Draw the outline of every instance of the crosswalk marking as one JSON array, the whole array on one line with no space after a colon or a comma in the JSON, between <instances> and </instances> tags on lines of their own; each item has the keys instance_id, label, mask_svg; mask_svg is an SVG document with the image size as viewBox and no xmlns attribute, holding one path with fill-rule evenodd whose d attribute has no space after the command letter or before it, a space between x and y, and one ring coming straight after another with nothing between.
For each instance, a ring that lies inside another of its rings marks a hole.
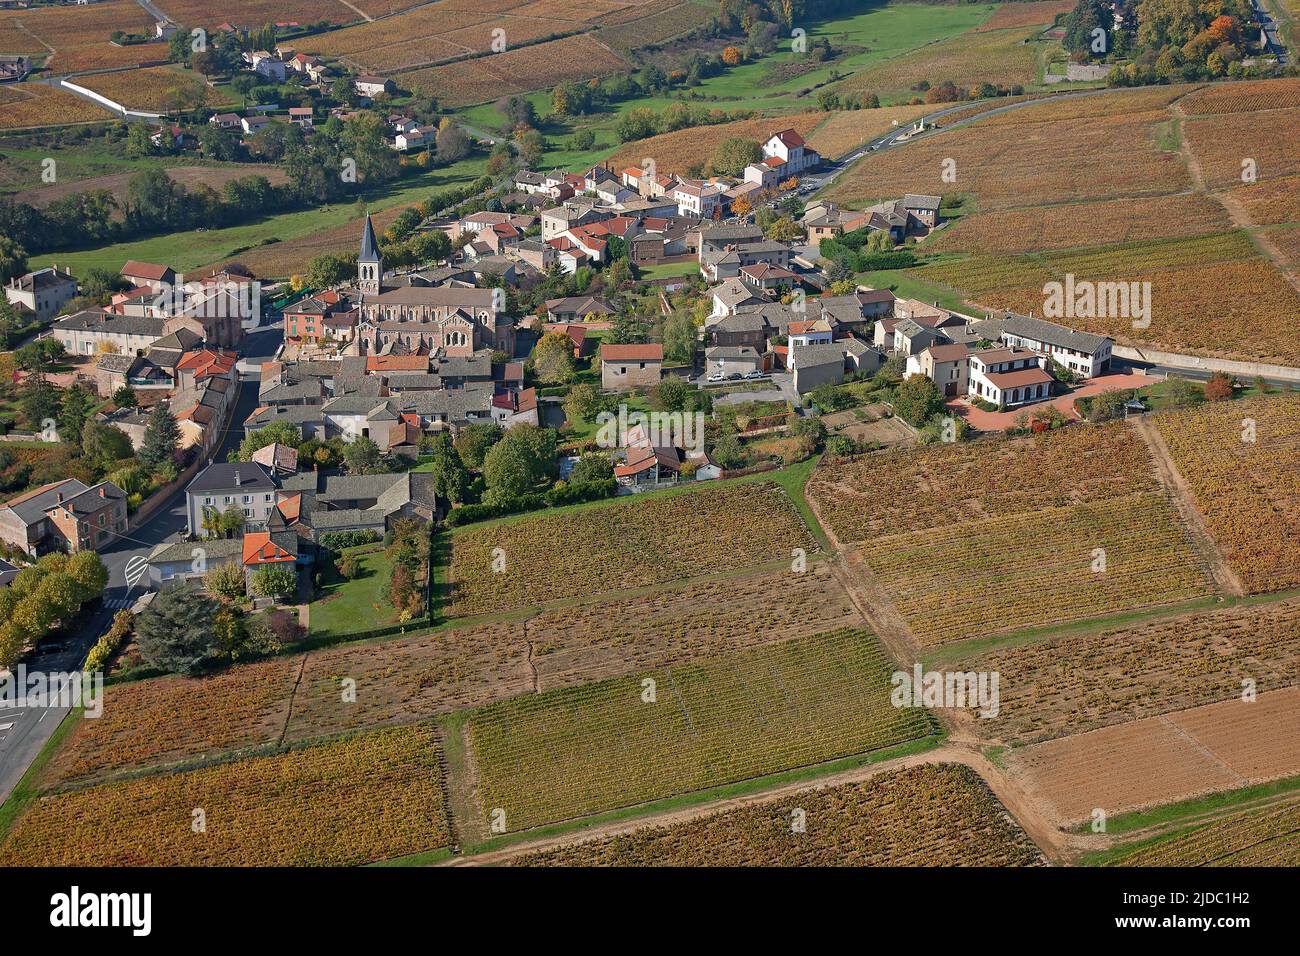
<instances>
[{"instance_id":1,"label":"crosswalk marking","mask_svg":"<svg viewBox=\"0 0 1300 956\"><path fill-rule=\"evenodd\" d=\"M127 598L122 598L105 602L105 607L110 610L127 608L134 604L134 600Z\"/></svg>"}]
</instances>

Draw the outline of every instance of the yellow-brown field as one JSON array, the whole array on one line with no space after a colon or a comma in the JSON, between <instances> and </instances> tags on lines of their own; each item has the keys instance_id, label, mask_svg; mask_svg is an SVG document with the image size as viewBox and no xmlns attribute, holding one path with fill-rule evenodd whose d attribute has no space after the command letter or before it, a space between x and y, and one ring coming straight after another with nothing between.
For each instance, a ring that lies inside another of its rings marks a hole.
<instances>
[{"instance_id":1,"label":"yellow-brown field","mask_svg":"<svg viewBox=\"0 0 1300 956\"><path fill-rule=\"evenodd\" d=\"M695 127L658 135L627 144L610 158L615 168L639 165L647 158L653 158L660 173L683 172L695 163L707 164L718 144L726 139L735 137L763 141L773 132L791 127L806 137L827 115L821 112L805 112L774 117L762 117L707 126Z\"/></svg>"},{"instance_id":2,"label":"yellow-brown field","mask_svg":"<svg viewBox=\"0 0 1300 956\"><path fill-rule=\"evenodd\" d=\"M0 88L0 129L15 129L51 125L103 121L113 118L107 110L85 99L47 85L27 83Z\"/></svg>"},{"instance_id":3,"label":"yellow-brown field","mask_svg":"<svg viewBox=\"0 0 1300 956\"><path fill-rule=\"evenodd\" d=\"M222 95L208 86L200 76L170 67L153 67L140 69L100 74L77 78L78 84L93 90L130 109L154 111L166 111L180 104L189 105L200 96L204 98L206 105L217 106L227 101Z\"/></svg>"}]
</instances>

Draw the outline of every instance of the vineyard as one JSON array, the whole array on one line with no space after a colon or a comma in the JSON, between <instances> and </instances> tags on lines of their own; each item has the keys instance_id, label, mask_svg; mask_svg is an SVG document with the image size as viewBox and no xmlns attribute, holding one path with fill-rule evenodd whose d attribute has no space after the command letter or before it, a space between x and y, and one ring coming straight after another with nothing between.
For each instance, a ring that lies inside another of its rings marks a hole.
<instances>
[{"instance_id":1,"label":"vineyard","mask_svg":"<svg viewBox=\"0 0 1300 956\"><path fill-rule=\"evenodd\" d=\"M937 444L822 462L805 487L821 518L840 541L857 541L885 534L919 531L991 517L1002 517L1089 502L1101 502L1126 494L1155 490L1158 486L1145 443L1122 422L1097 427L1069 428L1029 438L998 438L976 442ZM1033 482L1024 481L1024 475L1034 475Z\"/></svg>"},{"instance_id":2,"label":"vineyard","mask_svg":"<svg viewBox=\"0 0 1300 956\"><path fill-rule=\"evenodd\" d=\"M923 46L902 56L888 60L854 74L836 88L842 93L852 91L900 94L912 96L911 88L922 80L934 85L949 79L966 88L986 83L1007 85L1035 83L1036 77L1036 46L1022 42L1027 31L1022 27L983 32L969 32Z\"/></svg>"},{"instance_id":3,"label":"vineyard","mask_svg":"<svg viewBox=\"0 0 1300 956\"><path fill-rule=\"evenodd\" d=\"M1214 821L1139 846L1115 859L1110 865L1183 867L1202 866L1300 866L1300 800L1293 799L1279 805L1243 810Z\"/></svg>"},{"instance_id":4,"label":"vineyard","mask_svg":"<svg viewBox=\"0 0 1300 956\"><path fill-rule=\"evenodd\" d=\"M127 66L167 58L165 44L146 44L118 47L109 42L109 35L116 30L153 35L153 19L134 0L108 0L71 11L58 6L41 6L26 10L8 9L0 11L0 52L11 54L50 55L45 65L53 72L60 73Z\"/></svg>"},{"instance_id":5,"label":"vineyard","mask_svg":"<svg viewBox=\"0 0 1300 956\"><path fill-rule=\"evenodd\" d=\"M1300 549L1295 545L1300 532L1300 486L1295 478L1300 467L1300 400L1294 395L1273 395L1170 412L1153 418L1180 472L1186 477L1207 526L1225 557L1251 592L1279 590L1300 585Z\"/></svg>"},{"instance_id":6,"label":"vineyard","mask_svg":"<svg viewBox=\"0 0 1300 956\"><path fill-rule=\"evenodd\" d=\"M600 42L625 54L644 46L663 42L695 29L707 23L712 13L709 8L698 3L673 0L659 0L656 2L629 8L618 13L601 17L600 22L605 25L594 35ZM576 0L586 6L585 0Z\"/></svg>"},{"instance_id":7,"label":"vineyard","mask_svg":"<svg viewBox=\"0 0 1300 956\"><path fill-rule=\"evenodd\" d=\"M1040 315L1044 306L1043 283L1062 280L1068 274L1091 281L1151 282L1150 328L1134 329L1131 316L1069 319L1074 326L1125 340L1134 340L1176 349L1186 349L1238 359L1290 362L1300 360L1300 344L1285 326L1272 320L1271 315L1300 313L1300 297L1268 261L1262 258L1248 235L1238 230L1199 237L1138 242L1083 250L1013 256L977 255L920 269L916 275L961 290L986 307Z\"/></svg>"},{"instance_id":8,"label":"vineyard","mask_svg":"<svg viewBox=\"0 0 1300 956\"><path fill-rule=\"evenodd\" d=\"M139 778L121 783L44 797L31 804L17 820L0 852L0 863L6 866L59 865L102 866L356 865L446 846L450 838L438 775L437 747L429 729L413 727L354 736L325 744L174 774ZM195 811L202 811L202 829Z\"/></svg>"},{"instance_id":9,"label":"vineyard","mask_svg":"<svg viewBox=\"0 0 1300 956\"><path fill-rule=\"evenodd\" d=\"M170 763L209 752L277 742L284 724L297 661L285 657L251 663L205 678L166 677L106 687L104 713L99 719L75 721L69 738L44 767L42 783L49 786L81 778L97 779L113 771Z\"/></svg>"},{"instance_id":10,"label":"vineyard","mask_svg":"<svg viewBox=\"0 0 1300 956\"><path fill-rule=\"evenodd\" d=\"M1232 225L1221 205L1206 196L1190 194L1154 197L1140 204L1125 200L1029 207L963 217L928 240L925 247L937 251L964 251L990 256L1133 242L1161 237L1174 238L1226 232Z\"/></svg>"},{"instance_id":11,"label":"vineyard","mask_svg":"<svg viewBox=\"0 0 1300 956\"><path fill-rule=\"evenodd\" d=\"M1007 742L1030 743L1213 703L1240 695L1245 679L1253 679L1260 694L1296 684L1300 668L1300 601L1293 600L1196 612L1135 625L997 650L962 661L963 668L998 672L1001 676L1001 708L997 720L979 721L980 729Z\"/></svg>"},{"instance_id":12,"label":"vineyard","mask_svg":"<svg viewBox=\"0 0 1300 956\"><path fill-rule=\"evenodd\" d=\"M809 145L823 156L832 159L838 159L870 140L889 131L896 125L906 126L922 116L934 111L934 105L907 105L865 110L850 110L830 112L807 138Z\"/></svg>"},{"instance_id":13,"label":"vineyard","mask_svg":"<svg viewBox=\"0 0 1300 956\"><path fill-rule=\"evenodd\" d=\"M677 588L556 608L523 620L429 632L372 643L346 645L244 665L205 679L166 677L109 687L104 717L76 723L72 736L44 768L43 784L98 781L119 771L156 766L286 739L300 741L347 731L416 722L460 708L476 707L539 690L563 688L656 667L674 665L861 622L852 605L824 562L812 562L806 573L750 572L725 578L694 581ZM355 681L356 700L344 704L342 679ZM803 611L807 607L819 608L815 621Z\"/></svg>"},{"instance_id":14,"label":"vineyard","mask_svg":"<svg viewBox=\"0 0 1300 956\"><path fill-rule=\"evenodd\" d=\"M522 856L513 864L527 866L1023 866L1043 863L1041 854L975 772L962 765L940 764L897 770L863 782L801 792L779 801L750 805L669 827L655 827ZM805 823L804 832L795 832L796 809Z\"/></svg>"},{"instance_id":15,"label":"vineyard","mask_svg":"<svg viewBox=\"0 0 1300 956\"><path fill-rule=\"evenodd\" d=\"M114 72L78 78L77 83L103 95L130 109L164 111L176 108L180 105L193 105L201 97L207 106L218 106L223 102L221 94L211 88L197 75L178 71L169 67L153 67L142 69Z\"/></svg>"},{"instance_id":16,"label":"vineyard","mask_svg":"<svg viewBox=\"0 0 1300 956\"><path fill-rule=\"evenodd\" d=\"M16 129L28 127L102 121L109 119L112 115L105 109L74 95L47 85L24 83L0 88L0 129Z\"/></svg>"},{"instance_id":17,"label":"vineyard","mask_svg":"<svg viewBox=\"0 0 1300 956\"><path fill-rule=\"evenodd\" d=\"M508 49L540 38L573 31L577 25L564 19L543 19L510 15L492 16L479 12L450 10L440 3L415 9L395 17L355 26L310 38L304 42L304 47L319 55L340 56L364 69L385 72L426 65L491 50L494 37L502 35ZM472 72L489 64L477 62L464 68Z\"/></svg>"},{"instance_id":18,"label":"vineyard","mask_svg":"<svg viewBox=\"0 0 1300 956\"><path fill-rule=\"evenodd\" d=\"M1046 26L1051 24L1057 15L1070 12L1076 5L1070 0L1030 0L1030 2L1005 3L999 6L994 14L980 26L976 27L974 32L979 33L1019 27Z\"/></svg>"},{"instance_id":19,"label":"vineyard","mask_svg":"<svg viewBox=\"0 0 1300 956\"><path fill-rule=\"evenodd\" d=\"M861 554L923 646L1093 617L1134 608L1184 601L1209 593L1207 576L1172 505L1160 494L1142 492L1091 503L960 523L943 528L882 537L865 546Z\"/></svg>"},{"instance_id":20,"label":"vineyard","mask_svg":"<svg viewBox=\"0 0 1300 956\"><path fill-rule=\"evenodd\" d=\"M1300 223L1300 175L1266 178L1256 183L1239 187L1230 191L1228 195L1242 203L1254 223L1262 225L1272 225L1286 223Z\"/></svg>"},{"instance_id":21,"label":"vineyard","mask_svg":"<svg viewBox=\"0 0 1300 956\"><path fill-rule=\"evenodd\" d=\"M584 34L495 53L466 62L432 67L402 75L402 85L437 97L441 105L456 107L471 105L512 93L520 93L554 86L565 82L583 80L629 70L627 61L588 35Z\"/></svg>"},{"instance_id":22,"label":"vineyard","mask_svg":"<svg viewBox=\"0 0 1300 956\"><path fill-rule=\"evenodd\" d=\"M452 589L451 611L456 617L505 610L612 590L642 587L687 578L704 572L717 573L791 557L792 549L816 547L789 499L777 485L764 482L743 482L677 493L651 495L632 502L614 501L593 507L539 514L459 531L453 537L449 579ZM505 571L493 572L493 561L504 557Z\"/></svg>"},{"instance_id":23,"label":"vineyard","mask_svg":"<svg viewBox=\"0 0 1300 956\"><path fill-rule=\"evenodd\" d=\"M1300 772L1300 739L1294 732L1294 716L1300 703L1300 687L1265 694L1250 702L1234 699L1190 710L1124 724L1014 750L1007 757L1012 773L1024 779L1050 806L1058 821L1069 824L1088 819L1096 807L1112 815L1293 776Z\"/></svg>"},{"instance_id":24,"label":"vineyard","mask_svg":"<svg viewBox=\"0 0 1300 956\"><path fill-rule=\"evenodd\" d=\"M1260 180L1300 173L1300 107L1264 111L1227 113L1213 116L1191 118L1184 125L1184 140L1200 164L1210 188L1227 188L1243 184L1243 158L1254 160Z\"/></svg>"},{"instance_id":25,"label":"vineyard","mask_svg":"<svg viewBox=\"0 0 1300 956\"><path fill-rule=\"evenodd\" d=\"M303 25L324 21L334 24L350 23L362 19L357 12L338 0L229 0L220 4L214 4L201 0L157 0L157 6L177 23L190 27L200 27L211 29L225 22L254 28L266 23L294 23Z\"/></svg>"},{"instance_id":26,"label":"vineyard","mask_svg":"<svg viewBox=\"0 0 1300 956\"><path fill-rule=\"evenodd\" d=\"M875 639L861 631L843 630L740 652L713 661L659 669L641 675L507 701L472 713L469 732L479 773L478 793L485 818L504 810L507 829L514 830L626 806L879 749L930 734L933 723L925 709L895 708L890 702L889 665Z\"/></svg>"},{"instance_id":27,"label":"vineyard","mask_svg":"<svg viewBox=\"0 0 1300 956\"><path fill-rule=\"evenodd\" d=\"M1293 77L1251 82L1209 85L1193 92L1180 101L1180 106L1185 113L1196 115L1214 115L1300 107L1300 78Z\"/></svg>"},{"instance_id":28,"label":"vineyard","mask_svg":"<svg viewBox=\"0 0 1300 956\"><path fill-rule=\"evenodd\" d=\"M609 159L614 169L643 163L648 158L653 159L660 173L684 173L687 168L698 163L707 163L716 148L723 140L735 137L762 141L775 130L791 127L806 137L827 115L821 112L805 112L770 118L763 117L705 126L694 127L657 135L625 145Z\"/></svg>"},{"instance_id":29,"label":"vineyard","mask_svg":"<svg viewBox=\"0 0 1300 956\"><path fill-rule=\"evenodd\" d=\"M1186 190L1191 186L1185 167L1177 155L1160 150L1152 137L1150 114L1085 116L1068 122L1027 122L1044 107L1034 106L1011 111L1027 121L1010 130L993 122L997 116L897 149L874 154L856 164L830 187L827 197L847 204L862 204L913 192L943 194L958 190L976 195L979 208L984 211L1023 206L1030 195L1036 204L1161 195ZM1108 164L1106 176L1079 176L1078 170L1105 164L1116 155L1124 156L1124 164ZM948 159L955 161L956 185L943 179ZM1104 101L1109 97L1093 97L1080 104Z\"/></svg>"}]
</instances>

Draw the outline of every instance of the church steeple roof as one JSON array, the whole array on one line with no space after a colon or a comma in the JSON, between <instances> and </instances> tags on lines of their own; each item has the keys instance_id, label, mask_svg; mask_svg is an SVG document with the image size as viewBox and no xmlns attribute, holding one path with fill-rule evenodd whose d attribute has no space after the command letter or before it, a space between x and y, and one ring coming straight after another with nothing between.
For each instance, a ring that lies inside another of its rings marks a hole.
<instances>
[{"instance_id":1,"label":"church steeple roof","mask_svg":"<svg viewBox=\"0 0 1300 956\"><path fill-rule=\"evenodd\" d=\"M378 261L380 257L371 218L367 213L360 248L359 261Z\"/></svg>"}]
</instances>

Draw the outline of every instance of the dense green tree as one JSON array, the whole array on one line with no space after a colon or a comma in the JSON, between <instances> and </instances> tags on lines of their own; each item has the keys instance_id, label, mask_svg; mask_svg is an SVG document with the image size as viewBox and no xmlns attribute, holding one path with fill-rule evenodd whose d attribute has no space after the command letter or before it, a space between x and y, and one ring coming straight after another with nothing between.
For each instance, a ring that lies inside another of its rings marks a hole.
<instances>
[{"instance_id":1,"label":"dense green tree","mask_svg":"<svg viewBox=\"0 0 1300 956\"><path fill-rule=\"evenodd\" d=\"M154 405L144 436L139 455L140 461L151 469L156 469L166 463L171 462L175 453L179 437L179 430L174 417L165 403L160 402Z\"/></svg>"},{"instance_id":2,"label":"dense green tree","mask_svg":"<svg viewBox=\"0 0 1300 956\"><path fill-rule=\"evenodd\" d=\"M219 610L217 602L204 594L193 583L186 582L165 587L136 619L136 643L142 658L148 665L170 673L196 674L215 656L217 641L214 629L214 621Z\"/></svg>"}]
</instances>

